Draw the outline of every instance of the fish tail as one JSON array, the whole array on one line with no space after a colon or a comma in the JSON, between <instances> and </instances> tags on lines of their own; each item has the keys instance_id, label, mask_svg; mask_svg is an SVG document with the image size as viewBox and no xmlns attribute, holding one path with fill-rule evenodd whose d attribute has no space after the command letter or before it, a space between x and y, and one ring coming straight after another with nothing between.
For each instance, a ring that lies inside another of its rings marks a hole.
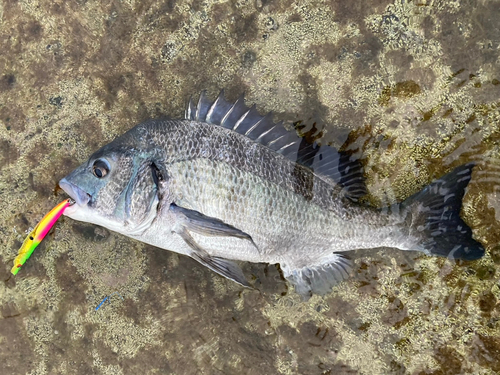
<instances>
[{"instance_id":1,"label":"fish tail","mask_svg":"<svg viewBox=\"0 0 500 375\"><path fill-rule=\"evenodd\" d=\"M401 209L411 213L411 234L420 240L416 248L428 254L446 257L453 259L475 260L481 258L485 252L484 247L477 241L473 239L471 228L464 222L460 216L464 194L470 180L474 163L469 163L458 167L432 183L422 190L401 203Z\"/></svg>"}]
</instances>

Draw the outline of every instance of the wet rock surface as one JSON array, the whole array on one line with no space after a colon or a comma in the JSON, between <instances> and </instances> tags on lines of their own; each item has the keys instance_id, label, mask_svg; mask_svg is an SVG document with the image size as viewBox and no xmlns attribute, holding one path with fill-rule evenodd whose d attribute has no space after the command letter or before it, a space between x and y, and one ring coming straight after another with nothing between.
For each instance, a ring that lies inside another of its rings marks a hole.
<instances>
[{"instance_id":1,"label":"wet rock surface","mask_svg":"<svg viewBox=\"0 0 500 375\"><path fill-rule=\"evenodd\" d=\"M497 185L500 129L500 8L495 0L477 3L429 2L263 1L44 1L6 1L0 4L0 361L2 374L481 374L497 374L500 370L499 206ZM292 128L300 120L303 133L313 126L323 131L321 141L356 152L365 164L371 204L380 206L407 197L457 165L473 160L479 163L465 198L463 217L486 248L487 255L477 262L459 262L389 249L354 252L355 274L326 297L314 297L305 304L285 283L274 265L244 264L242 268L257 290L242 289L187 258L133 241L103 229L63 218L15 278L10 275L11 264L27 232L65 195L54 191L57 181L84 160L94 150L146 118L182 117L186 99L204 89L214 97L222 87L233 101L242 93L263 112L272 111ZM103 298L115 293L96 311Z\"/></svg>"}]
</instances>

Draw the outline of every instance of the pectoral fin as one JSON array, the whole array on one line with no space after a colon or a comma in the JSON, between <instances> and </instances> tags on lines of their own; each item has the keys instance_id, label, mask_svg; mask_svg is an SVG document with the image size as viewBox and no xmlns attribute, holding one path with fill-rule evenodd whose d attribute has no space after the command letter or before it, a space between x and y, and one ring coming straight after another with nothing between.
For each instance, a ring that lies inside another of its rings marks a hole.
<instances>
[{"instance_id":1,"label":"pectoral fin","mask_svg":"<svg viewBox=\"0 0 500 375\"><path fill-rule=\"evenodd\" d=\"M251 236L244 232L216 218L207 216L197 211L188 209L178 206L174 202L170 206L170 211L174 213L176 217L177 226L181 226L192 232L207 236L218 236L235 237L249 240L253 245L257 248Z\"/></svg>"},{"instance_id":2,"label":"pectoral fin","mask_svg":"<svg viewBox=\"0 0 500 375\"><path fill-rule=\"evenodd\" d=\"M190 256L197 261L220 275L225 277L245 287L251 287L239 266L234 262L224 259L210 256L205 250L200 247L186 229L187 228L178 228L176 231L193 250Z\"/></svg>"},{"instance_id":3,"label":"pectoral fin","mask_svg":"<svg viewBox=\"0 0 500 375\"><path fill-rule=\"evenodd\" d=\"M257 248L250 235L218 219L207 216L197 211L180 207L172 203L169 210L174 214L176 223L173 228L173 231L181 236L193 251L188 255L213 271L246 287L250 287L240 267L234 262L222 258L210 256L206 251L198 245L190 233L191 232L206 236L213 236L234 237L244 239L249 241Z\"/></svg>"}]
</instances>

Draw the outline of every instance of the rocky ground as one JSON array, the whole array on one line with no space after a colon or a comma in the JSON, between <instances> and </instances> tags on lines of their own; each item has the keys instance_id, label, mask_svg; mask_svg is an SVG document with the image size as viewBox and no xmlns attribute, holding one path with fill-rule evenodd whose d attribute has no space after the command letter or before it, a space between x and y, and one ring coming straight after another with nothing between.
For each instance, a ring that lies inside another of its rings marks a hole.
<instances>
[{"instance_id":1,"label":"rocky ground","mask_svg":"<svg viewBox=\"0 0 500 375\"><path fill-rule=\"evenodd\" d=\"M2 374L498 374L500 370L499 198L497 189L500 129L500 6L498 1L301 1L174 1L3 0L0 4L0 359ZM241 93L263 113L273 110L275 119L321 129L321 141L356 152L362 158L370 191L369 202L378 206L407 197L457 165L473 160L479 162L465 199L463 216L488 251L480 262L460 262L386 249L353 253L355 275L324 298L314 297L305 304L283 281L275 265L245 264L243 270L257 289L244 289L182 256L132 241L97 227L63 218L16 277L10 275L11 264L28 230L65 195L54 190L57 182L99 147L146 118L183 115L185 100L205 88L213 98L222 87L233 101ZM96 311L104 296L115 294Z\"/></svg>"}]
</instances>

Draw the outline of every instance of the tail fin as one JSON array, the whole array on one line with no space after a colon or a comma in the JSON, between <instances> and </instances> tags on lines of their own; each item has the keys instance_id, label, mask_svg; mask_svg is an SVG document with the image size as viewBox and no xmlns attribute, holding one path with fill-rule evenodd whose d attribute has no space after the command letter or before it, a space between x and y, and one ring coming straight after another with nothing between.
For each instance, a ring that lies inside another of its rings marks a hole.
<instances>
[{"instance_id":1,"label":"tail fin","mask_svg":"<svg viewBox=\"0 0 500 375\"><path fill-rule=\"evenodd\" d=\"M400 204L402 209L411 211L412 219L411 233L422 239L419 245L423 251L429 254L447 257L453 259L475 260L480 258L484 255L485 251L482 245L472 238L472 231L460 217L463 196L470 180L474 164L470 163L458 167L446 175L430 184L420 192L410 197Z\"/></svg>"}]
</instances>

